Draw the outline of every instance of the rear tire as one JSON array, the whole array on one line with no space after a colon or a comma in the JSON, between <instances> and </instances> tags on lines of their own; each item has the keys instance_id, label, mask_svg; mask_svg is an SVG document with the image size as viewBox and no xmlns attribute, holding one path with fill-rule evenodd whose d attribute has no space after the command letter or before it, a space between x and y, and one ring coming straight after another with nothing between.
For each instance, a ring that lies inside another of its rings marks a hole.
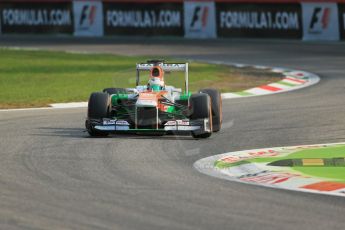
<instances>
[{"instance_id":1,"label":"rear tire","mask_svg":"<svg viewBox=\"0 0 345 230\"><path fill-rule=\"evenodd\" d=\"M107 88L103 89L104 94L105 93L108 93L109 95L116 94L127 94L127 92L125 88Z\"/></svg>"},{"instance_id":2,"label":"rear tire","mask_svg":"<svg viewBox=\"0 0 345 230\"><path fill-rule=\"evenodd\" d=\"M213 132L217 132L220 131L222 123L222 101L220 92L218 90L210 88L205 88L207 89L202 89L198 92L207 94L211 97L212 105L212 118Z\"/></svg>"},{"instance_id":3,"label":"rear tire","mask_svg":"<svg viewBox=\"0 0 345 230\"><path fill-rule=\"evenodd\" d=\"M198 94L194 94L190 97L190 101L193 109L193 112L191 116L191 119L203 119L207 118L209 119L211 132L207 133L200 134L196 134L192 132L193 137L196 138L207 138L211 136L212 132L212 108L211 99L209 95L204 93L200 93Z\"/></svg>"},{"instance_id":4,"label":"rear tire","mask_svg":"<svg viewBox=\"0 0 345 230\"><path fill-rule=\"evenodd\" d=\"M109 111L110 101L109 94L107 93L95 92L97 93L92 93L89 99L88 106L88 119L86 122L86 128L88 132L91 136L107 136L108 134L107 132L103 132L98 130L95 130L92 126L89 121L91 119L99 120L105 118L109 117Z\"/></svg>"}]
</instances>

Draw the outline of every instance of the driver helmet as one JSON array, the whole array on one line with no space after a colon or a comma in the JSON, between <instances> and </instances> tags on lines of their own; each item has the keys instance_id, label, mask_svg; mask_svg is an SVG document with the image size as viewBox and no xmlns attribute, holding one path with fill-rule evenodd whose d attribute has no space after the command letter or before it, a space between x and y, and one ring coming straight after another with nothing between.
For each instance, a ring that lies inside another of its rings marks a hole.
<instances>
[{"instance_id":1,"label":"driver helmet","mask_svg":"<svg viewBox=\"0 0 345 230\"><path fill-rule=\"evenodd\" d=\"M148 89L154 91L158 91L163 90L165 85L164 80L164 73L163 69L159 66L154 66L150 71L150 79L148 83Z\"/></svg>"},{"instance_id":2,"label":"driver helmet","mask_svg":"<svg viewBox=\"0 0 345 230\"><path fill-rule=\"evenodd\" d=\"M154 77L150 78L150 79L148 83L148 89L154 91L159 91L164 89L164 81L163 81L158 77Z\"/></svg>"}]
</instances>

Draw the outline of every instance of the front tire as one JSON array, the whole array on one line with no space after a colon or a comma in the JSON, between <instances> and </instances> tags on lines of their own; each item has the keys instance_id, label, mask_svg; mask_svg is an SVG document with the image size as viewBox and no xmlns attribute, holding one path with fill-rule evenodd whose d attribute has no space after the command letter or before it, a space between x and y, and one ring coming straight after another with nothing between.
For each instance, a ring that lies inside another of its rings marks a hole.
<instances>
[{"instance_id":1,"label":"front tire","mask_svg":"<svg viewBox=\"0 0 345 230\"><path fill-rule=\"evenodd\" d=\"M191 119L205 119L205 118L209 120L211 132L204 133L200 134L196 134L192 132L193 137L196 138L207 138L211 136L212 134L212 104L211 99L209 95L204 93L198 93L200 94L195 94L190 97L190 101L193 109L193 112L191 116Z\"/></svg>"},{"instance_id":2,"label":"front tire","mask_svg":"<svg viewBox=\"0 0 345 230\"><path fill-rule=\"evenodd\" d=\"M88 106L88 117L85 125L87 130L91 137L92 136L106 136L109 134L106 132L104 132L94 129L90 123L91 118L92 119L96 120L100 120L109 116L110 98L108 93L95 92L97 93L92 93L89 99Z\"/></svg>"},{"instance_id":3,"label":"front tire","mask_svg":"<svg viewBox=\"0 0 345 230\"><path fill-rule=\"evenodd\" d=\"M202 89L198 92L207 94L211 97L212 105L212 118L213 132L217 132L220 131L222 124L222 100L220 92L218 90L210 88L205 88L207 89Z\"/></svg>"}]
</instances>

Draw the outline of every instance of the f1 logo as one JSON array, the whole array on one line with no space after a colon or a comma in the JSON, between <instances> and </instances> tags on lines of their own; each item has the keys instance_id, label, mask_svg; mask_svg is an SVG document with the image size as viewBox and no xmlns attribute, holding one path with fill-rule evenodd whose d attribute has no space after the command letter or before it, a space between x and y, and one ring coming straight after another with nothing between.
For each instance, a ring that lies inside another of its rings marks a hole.
<instances>
[{"instance_id":1,"label":"f1 logo","mask_svg":"<svg viewBox=\"0 0 345 230\"><path fill-rule=\"evenodd\" d=\"M215 2L210 0L204 0L202 1L184 1L184 25L185 37L190 38L216 38L216 17Z\"/></svg>"},{"instance_id":2,"label":"f1 logo","mask_svg":"<svg viewBox=\"0 0 345 230\"><path fill-rule=\"evenodd\" d=\"M325 8L319 7L315 7L313 11L309 27L309 31L313 33L319 33L323 30L327 29L330 21L331 9L328 7L323 7Z\"/></svg>"},{"instance_id":3,"label":"f1 logo","mask_svg":"<svg viewBox=\"0 0 345 230\"><path fill-rule=\"evenodd\" d=\"M79 22L79 26L82 26L86 24L88 26L92 26L95 20L96 13L97 7L94 5L84 5L82 9Z\"/></svg>"},{"instance_id":4,"label":"f1 logo","mask_svg":"<svg viewBox=\"0 0 345 230\"><path fill-rule=\"evenodd\" d=\"M207 6L202 7L200 6L196 6L194 9L194 10L191 23L189 28L196 29L196 27L199 27L199 29L204 28L207 26L208 17L209 11L209 7Z\"/></svg>"},{"instance_id":5,"label":"f1 logo","mask_svg":"<svg viewBox=\"0 0 345 230\"><path fill-rule=\"evenodd\" d=\"M339 9L337 3L311 3L300 3L302 4L303 36L303 40L339 40L340 36L340 32L339 28L340 24Z\"/></svg>"}]
</instances>

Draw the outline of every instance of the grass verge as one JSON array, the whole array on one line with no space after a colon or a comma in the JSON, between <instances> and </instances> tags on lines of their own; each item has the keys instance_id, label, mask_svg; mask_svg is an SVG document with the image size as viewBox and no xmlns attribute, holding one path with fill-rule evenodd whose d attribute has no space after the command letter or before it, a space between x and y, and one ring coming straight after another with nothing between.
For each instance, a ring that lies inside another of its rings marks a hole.
<instances>
[{"instance_id":1,"label":"grass verge","mask_svg":"<svg viewBox=\"0 0 345 230\"><path fill-rule=\"evenodd\" d=\"M86 101L92 91L100 91L104 88L111 87L135 87L135 63L144 61L150 57L134 57L120 56L105 54L83 54L49 51L17 50L12 49L0 48L0 109L8 108L35 107L46 106L52 103L79 101ZM208 87L218 88L223 92L234 92L277 81L282 78L280 74L272 73L267 71L250 68L241 68L241 69L204 63L192 62L190 65L190 87L191 91L195 91L201 88ZM183 87L184 77L171 74L167 74L166 83L178 87ZM144 76L142 84L146 84L148 78Z\"/></svg>"}]
</instances>

